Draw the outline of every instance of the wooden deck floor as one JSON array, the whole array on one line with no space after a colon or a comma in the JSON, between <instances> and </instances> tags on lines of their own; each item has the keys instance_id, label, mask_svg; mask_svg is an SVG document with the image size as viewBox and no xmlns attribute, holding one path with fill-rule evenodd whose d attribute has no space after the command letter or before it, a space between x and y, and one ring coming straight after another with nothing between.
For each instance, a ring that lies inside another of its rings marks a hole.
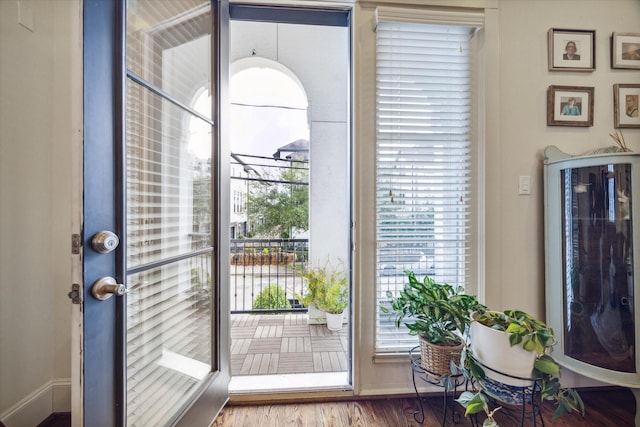
<instances>
[{"instance_id":1,"label":"wooden deck floor","mask_svg":"<svg viewBox=\"0 0 640 427\"><path fill-rule=\"evenodd\" d=\"M324 324L308 325L305 314L275 314L271 315L231 314L231 361L232 375L255 375L342 372L347 371L347 325L340 332L330 332Z\"/></svg>"}]
</instances>

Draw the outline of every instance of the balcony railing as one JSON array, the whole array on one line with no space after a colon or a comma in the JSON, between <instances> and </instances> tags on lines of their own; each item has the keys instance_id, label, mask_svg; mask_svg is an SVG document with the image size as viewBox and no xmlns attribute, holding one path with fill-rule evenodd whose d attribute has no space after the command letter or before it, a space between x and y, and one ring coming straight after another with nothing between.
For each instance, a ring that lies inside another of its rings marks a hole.
<instances>
[{"instance_id":1,"label":"balcony railing","mask_svg":"<svg viewBox=\"0 0 640 427\"><path fill-rule=\"evenodd\" d=\"M308 239L247 239L231 239L230 244L230 278L229 282L231 298L231 313L305 312L307 309L299 304L295 296L303 293L303 282L298 273L305 270L308 258ZM284 292L286 302L279 298L275 287L269 285L275 285ZM257 307L254 302L259 299L264 303Z\"/></svg>"}]
</instances>

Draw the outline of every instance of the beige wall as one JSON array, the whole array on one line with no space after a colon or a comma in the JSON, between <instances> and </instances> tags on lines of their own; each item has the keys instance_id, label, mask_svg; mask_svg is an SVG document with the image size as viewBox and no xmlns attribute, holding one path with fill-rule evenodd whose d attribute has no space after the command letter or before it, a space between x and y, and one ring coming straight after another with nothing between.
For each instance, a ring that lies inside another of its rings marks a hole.
<instances>
[{"instance_id":1,"label":"beige wall","mask_svg":"<svg viewBox=\"0 0 640 427\"><path fill-rule=\"evenodd\" d=\"M71 203L77 183L72 180L73 159L81 157L76 147L80 133L79 76L73 65L77 57L80 20L77 0L0 0L0 419L20 417L19 409L32 402L46 402L34 406L45 417L48 411L69 409L67 394L71 369L71 306L66 295L72 282L70 248L72 215ZM640 5L638 0L544 0L450 1L446 4L494 3L489 22L495 43L486 54L493 77L487 81L486 144L487 159L482 173L486 181L485 247L486 263L484 291L487 303L496 309L517 307L542 316L544 312L544 267L541 151L550 144L574 154L613 143L607 135L613 132L612 91L613 83L640 83L640 71L611 69L609 65L609 39L611 32L638 32ZM372 320L372 304L364 291L371 257L372 243L364 233L357 241L366 253L358 260L361 274L356 296L359 304L354 311L360 318L356 333L358 391L364 395L412 389L405 362L371 363L372 343L368 328ZM591 73L547 71L547 29L552 28L596 29L596 70ZM549 85L594 86L595 90L594 127L546 127L546 90ZM532 193L529 197L516 194L519 175L532 176ZM628 145L635 151L640 150L640 129L624 130ZM367 189L356 186L360 191L356 196L363 216L370 215ZM363 26L355 29L356 44L361 47L371 42L372 33ZM18 24L18 3L23 6L24 20L33 12L33 32ZM371 152L360 142L358 156L371 157ZM356 81L372 71L357 66ZM363 127L358 122L364 111L356 111L356 131Z\"/></svg>"},{"instance_id":2,"label":"beige wall","mask_svg":"<svg viewBox=\"0 0 640 427\"><path fill-rule=\"evenodd\" d=\"M577 154L600 147L615 145L609 134L615 132L613 117L613 83L640 83L640 70L615 70L610 67L610 37L613 32L639 32L640 2L632 0L587 1L573 0L507 0L500 3L500 131L499 192L501 196L501 238L489 245L488 250L500 254L501 261L499 283L486 285L492 302L502 308L509 308L516 304L539 315L544 315L544 269L542 151L548 145L555 145L567 153ZM548 28L562 28L596 30L596 70L592 72L547 71L547 32ZM546 122L546 90L549 85L584 86L595 88L593 127L547 127ZM517 194L518 175L532 175L532 196L521 196ZM624 129L624 137L633 151L640 151L640 129Z\"/></svg>"},{"instance_id":3,"label":"beige wall","mask_svg":"<svg viewBox=\"0 0 640 427\"><path fill-rule=\"evenodd\" d=\"M75 130L71 126L71 90L76 81L71 79L70 51L77 40L72 42L73 25L70 14L71 1L12 1L0 0L0 418L9 425L29 425L34 420L40 421L54 411L69 409L70 347L71 309L67 296L71 283L70 231L71 227L71 144ZM19 24L19 18L26 26Z\"/></svg>"}]
</instances>

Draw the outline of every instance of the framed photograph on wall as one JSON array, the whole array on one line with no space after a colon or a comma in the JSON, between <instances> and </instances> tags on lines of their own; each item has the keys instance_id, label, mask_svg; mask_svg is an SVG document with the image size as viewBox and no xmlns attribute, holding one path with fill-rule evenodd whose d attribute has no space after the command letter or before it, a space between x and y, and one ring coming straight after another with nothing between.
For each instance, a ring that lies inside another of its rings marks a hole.
<instances>
[{"instance_id":1,"label":"framed photograph on wall","mask_svg":"<svg viewBox=\"0 0 640 427\"><path fill-rule=\"evenodd\" d=\"M616 84L613 86L614 90L614 128L640 128L640 84Z\"/></svg>"},{"instance_id":2,"label":"framed photograph on wall","mask_svg":"<svg viewBox=\"0 0 640 427\"><path fill-rule=\"evenodd\" d=\"M612 34L611 63L612 68L631 69L640 69L640 33L614 33Z\"/></svg>"},{"instance_id":3,"label":"framed photograph on wall","mask_svg":"<svg viewBox=\"0 0 640 427\"><path fill-rule=\"evenodd\" d=\"M548 33L548 62L549 70L576 71L591 71L595 70L595 30L581 30L559 29L551 28Z\"/></svg>"},{"instance_id":4,"label":"framed photograph on wall","mask_svg":"<svg viewBox=\"0 0 640 427\"><path fill-rule=\"evenodd\" d=\"M547 96L547 126L593 126L594 87L554 86L549 86Z\"/></svg>"}]
</instances>

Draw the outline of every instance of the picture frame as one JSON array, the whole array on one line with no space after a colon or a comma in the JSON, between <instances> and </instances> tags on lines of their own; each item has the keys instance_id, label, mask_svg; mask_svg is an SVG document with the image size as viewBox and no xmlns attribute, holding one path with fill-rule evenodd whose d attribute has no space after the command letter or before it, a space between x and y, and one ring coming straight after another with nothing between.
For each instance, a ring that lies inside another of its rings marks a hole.
<instances>
[{"instance_id":1,"label":"picture frame","mask_svg":"<svg viewBox=\"0 0 640 427\"><path fill-rule=\"evenodd\" d=\"M547 126L575 126L586 127L593 126L594 87L566 86L549 86L547 94Z\"/></svg>"},{"instance_id":2,"label":"picture frame","mask_svg":"<svg viewBox=\"0 0 640 427\"><path fill-rule=\"evenodd\" d=\"M614 94L614 128L640 128L640 84L616 84L613 86Z\"/></svg>"},{"instance_id":3,"label":"picture frame","mask_svg":"<svg viewBox=\"0 0 640 427\"><path fill-rule=\"evenodd\" d=\"M640 33L619 33L613 32L611 40L611 67L619 69L640 69Z\"/></svg>"},{"instance_id":4,"label":"picture frame","mask_svg":"<svg viewBox=\"0 0 640 427\"><path fill-rule=\"evenodd\" d=\"M551 28L548 32L548 66L550 71L580 71L591 72L595 70L595 30L583 30L561 29Z\"/></svg>"}]
</instances>

